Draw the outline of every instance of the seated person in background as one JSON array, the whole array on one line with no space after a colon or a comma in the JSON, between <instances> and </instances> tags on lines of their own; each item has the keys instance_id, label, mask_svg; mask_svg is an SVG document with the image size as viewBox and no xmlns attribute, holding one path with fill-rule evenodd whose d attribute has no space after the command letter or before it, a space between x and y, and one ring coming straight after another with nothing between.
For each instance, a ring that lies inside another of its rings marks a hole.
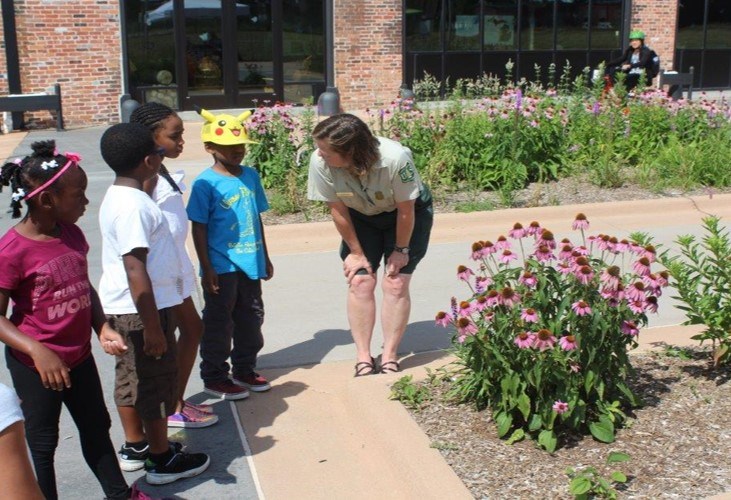
<instances>
[{"instance_id":1,"label":"seated person in background","mask_svg":"<svg viewBox=\"0 0 731 500\"><path fill-rule=\"evenodd\" d=\"M654 76L653 63L653 51L644 44L645 36L644 32L638 30L634 30L629 34L630 45L621 57L607 62L607 73L614 84L616 71L621 71L627 74L625 81L625 85L628 91L633 89L638 85L643 69L645 73L646 85L651 85Z\"/></svg>"}]
</instances>

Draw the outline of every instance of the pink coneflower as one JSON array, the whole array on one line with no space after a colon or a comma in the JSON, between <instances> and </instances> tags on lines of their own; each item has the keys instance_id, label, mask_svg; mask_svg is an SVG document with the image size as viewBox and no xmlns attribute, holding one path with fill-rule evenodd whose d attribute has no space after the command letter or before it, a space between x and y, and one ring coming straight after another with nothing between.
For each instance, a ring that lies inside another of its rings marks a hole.
<instances>
[{"instance_id":1,"label":"pink coneflower","mask_svg":"<svg viewBox=\"0 0 731 500\"><path fill-rule=\"evenodd\" d=\"M620 283L621 271L618 266L609 266L603 270L600 276L600 280L604 285L605 288L611 290L615 290Z\"/></svg>"},{"instance_id":2,"label":"pink coneflower","mask_svg":"<svg viewBox=\"0 0 731 500\"><path fill-rule=\"evenodd\" d=\"M470 316L474 310L475 309L472 303L467 301L463 301L459 303L458 314L461 316Z\"/></svg>"},{"instance_id":3,"label":"pink coneflower","mask_svg":"<svg viewBox=\"0 0 731 500\"><path fill-rule=\"evenodd\" d=\"M590 264L589 259L583 256L580 255L575 257L574 264L577 269L583 266L589 266Z\"/></svg>"},{"instance_id":4,"label":"pink coneflower","mask_svg":"<svg viewBox=\"0 0 731 500\"><path fill-rule=\"evenodd\" d=\"M446 327L452 323L453 321L453 317L448 313L441 311L436 315L436 316L435 320L437 325L444 327Z\"/></svg>"},{"instance_id":5,"label":"pink coneflower","mask_svg":"<svg viewBox=\"0 0 731 500\"><path fill-rule=\"evenodd\" d=\"M657 313L658 307L658 301L657 297L653 296L648 296L646 299L646 310L652 313Z\"/></svg>"},{"instance_id":6,"label":"pink coneflower","mask_svg":"<svg viewBox=\"0 0 731 500\"><path fill-rule=\"evenodd\" d=\"M483 241L481 242L483 247L482 252L483 256L487 256L491 254L496 253L498 249L492 242L488 240L489 241Z\"/></svg>"},{"instance_id":7,"label":"pink coneflower","mask_svg":"<svg viewBox=\"0 0 731 500\"><path fill-rule=\"evenodd\" d=\"M483 245L481 241L477 241L479 242L474 242L471 247L471 259L477 261L481 260L482 254Z\"/></svg>"},{"instance_id":8,"label":"pink coneflower","mask_svg":"<svg viewBox=\"0 0 731 500\"><path fill-rule=\"evenodd\" d=\"M487 311L483 311L483 318L486 320L484 321L490 322L494 319L495 315L496 314L492 311L486 310Z\"/></svg>"},{"instance_id":9,"label":"pink coneflower","mask_svg":"<svg viewBox=\"0 0 731 500\"><path fill-rule=\"evenodd\" d=\"M594 273L591 267L587 265L581 267L574 273L579 282L585 285L590 283L594 276Z\"/></svg>"},{"instance_id":10,"label":"pink coneflower","mask_svg":"<svg viewBox=\"0 0 731 500\"><path fill-rule=\"evenodd\" d=\"M572 335L565 335L560 338L559 343L560 347L565 351L571 351L577 348L576 338Z\"/></svg>"},{"instance_id":11,"label":"pink coneflower","mask_svg":"<svg viewBox=\"0 0 731 500\"><path fill-rule=\"evenodd\" d=\"M564 402L560 400L558 400L553 403L552 409L558 414L562 414L568 411L569 407L568 403Z\"/></svg>"},{"instance_id":12,"label":"pink coneflower","mask_svg":"<svg viewBox=\"0 0 731 500\"><path fill-rule=\"evenodd\" d=\"M538 262L549 262L555 259L555 257L549 247L545 245L540 245L534 253L533 255Z\"/></svg>"},{"instance_id":13,"label":"pink coneflower","mask_svg":"<svg viewBox=\"0 0 731 500\"><path fill-rule=\"evenodd\" d=\"M537 332L532 346L542 351L553 348L555 344L556 339L548 329L542 329Z\"/></svg>"},{"instance_id":14,"label":"pink coneflower","mask_svg":"<svg viewBox=\"0 0 731 500\"><path fill-rule=\"evenodd\" d=\"M527 308L522 310L520 318L527 323L534 323L538 322L538 315L534 308Z\"/></svg>"},{"instance_id":15,"label":"pink coneflower","mask_svg":"<svg viewBox=\"0 0 731 500\"><path fill-rule=\"evenodd\" d=\"M526 236L527 232L526 231L523 227L522 224L516 222L513 226L513 229L512 229L508 232L508 236L514 239L520 239Z\"/></svg>"},{"instance_id":16,"label":"pink coneflower","mask_svg":"<svg viewBox=\"0 0 731 500\"><path fill-rule=\"evenodd\" d=\"M645 290L645 284L641 281L636 281L629 286L626 291L625 295L628 301L644 300L646 295Z\"/></svg>"},{"instance_id":17,"label":"pink coneflower","mask_svg":"<svg viewBox=\"0 0 731 500\"><path fill-rule=\"evenodd\" d=\"M669 282L669 273L666 271L660 271L660 272L656 274L658 275L657 280L661 287L665 287L668 286Z\"/></svg>"},{"instance_id":18,"label":"pink coneflower","mask_svg":"<svg viewBox=\"0 0 731 500\"><path fill-rule=\"evenodd\" d=\"M457 318L456 324L458 332L458 342L463 343L466 337L476 334L478 330L477 326L473 323L471 319L463 317Z\"/></svg>"},{"instance_id":19,"label":"pink coneflower","mask_svg":"<svg viewBox=\"0 0 731 500\"><path fill-rule=\"evenodd\" d=\"M458 278L461 280L466 282L469 281L470 277L474 275L473 271L469 268L465 267L467 266L460 265L459 267L458 265Z\"/></svg>"},{"instance_id":20,"label":"pink coneflower","mask_svg":"<svg viewBox=\"0 0 731 500\"><path fill-rule=\"evenodd\" d=\"M638 300L628 301L628 306L630 310L634 313L638 314L642 314L645 310L646 306L646 301L643 299Z\"/></svg>"},{"instance_id":21,"label":"pink coneflower","mask_svg":"<svg viewBox=\"0 0 731 500\"><path fill-rule=\"evenodd\" d=\"M530 235L535 236L540 234L542 230L541 226L540 225L537 221L532 221L526 231L528 235Z\"/></svg>"},{"instance_id":22,"label":"pink coneflower","mask_svg":"<svg viewBox=\"0 0 731 500\"><path fill-rule=\"evenodd\" d=\"M495 245L498 250L505 250L510 248L510 243L504 235L500 235L497 239Z\"/></svg>"},{"instance_id":23,"label":"pink coneflower","mask_svg":"<svg viewBox=\"0 0 731 500\"><path fill-rule=\"evenodd\" d=\"M472 301L473 310L480 312L487 308L487 299L485 295L479 295Z\"/></svg>"},{"instance_id":24,"label":"pink coneflower","mask_svg":"<svg viewBox=\"0 0 731 500\"><path fill-rule=\"evenodd\" d=\"M587 302L580 300L572 304L572 309L578 316L582 316L591 314L592 312L591 308Z\"/></svg>"},{"instance_id":25,"label":"pink coneflower","mask_svg":"<svg viewBox=\"0 0 731 500\"><path fill-rule=\"evenodd\" d=\"M650 262L655 262L656 254L656 250L654 246L652 245L648 245L644 247L644 256L649 259Z\"/></svg>"},{"instance_id":26,"label":"pink coneflower","mask_svg":"<svg viewBox=\"0 0 731 500\"><path fill-rule=\"evenodd\" d=\"M617 238L613 236L610 236L608 242L608 248L611 253L615 254L619 253L617 247L619 243Z\"/></svg>"},{"instance_id":27,"label":"pink coneflower","mask_svg":"<svg viewBox=\"0 0 731 500\"><path fill-rule=\"evenodd\" d=\"M572 255L577 256L585 256L589 254L590 253L588 249L585 246L581 245L582 246L577 246L573 248Z\"/></svg>"},{"instance_id":28,"label":"pink coneflower","mask_svg":"<svg viewBox=\"0 0 731 500\"><path fill-rule=\"evenodd\" d=\"M577 362L571 361L569 363L569 370L573 373L577 373L581 370L581 366Z\"/></svg>"},{"instance_id":29,"label":"pink coneflower","mask_svg":"<svg viewBox=\"0 0 731 500\"><path fill-rule=\"evenodd\" d=\"M533 288L537 285L538 281L535 275L529 271L524 271L521 275L518 281L525 286L529 288Z\"/></svg>"},{"instance_id":30,"label":"pink coneflower","mask_svg":"<svg viewBox=\"0 0 731 500\"><path fill-rule=\"evenodd\" d=\"M610 240L610 236L604 234L600 234L595 241L596 244L598 249L603 251L610 250L611 250Z\"/></svg>"},{"instance_id":31,"label":"pink coneflower","mask_svg":"<svg viewBox=\"0 0 731 500\"><path fill-rule=\"evenodd\" d=\"M589 228L589 222L586 217L584 213L578 213L576 216L574 221L572 225L572 230L585 230Z\"/></svg>"},{"instance_id":32,"label":"pink coneflower","mask_svg":"<svg viewBox=\"0 0 731 500\"><path fill-rule=\"evenodd\" d=\"M499 260L504 264L509 264L512 260L517 260L518 256L511 251L506 249L502 253Z\"/></svg>"},{"instance_id":33,"label":"pink coneflower","mask_svg":"<svg viewBox=\"0 0 731 500\"><path fill-rule=\"evenodd\" d=\"M633 271L640 276L645 276L651 273L650 262L647 257L642 257L636 261L632 266Z\"/></svg>"},{"instance_id":34,"label":"pink coneflower","mask_svg":"<svg viewBox=\"0 0 731 500\"><path fill-rule=\"evenodd\" d=\"M621 330L623 334L630 336L636 336L639 334L639 330L634 322L625 320L621 326Z\"/></svg>"},{"instance_id":35,"label":"pink coneflower","mask_svg":"<svg viewBox=\"0 0 731 500\"><path fill-rule=\"evenodd\" d=\"M499 298L500 294L496 290L492 289L487 292L485 296L486 298L487 305L491 307L497 306L499 302Z\"/></svg>"},{"instance_id":36,"label":"pink coneflower","mask_svg":"<svg viewBox=\"0 0 731 500\"><path fill-rule=\"evenodd\" d=\"M643 282L645 283L648 294L658 296L658 297L662 295L660 280L656 274L650 273L642 278Z\"/></svg>"},{"instance_id":37,"label":"pink coneflower","mask_svg":"<svg viewBox=\"0 0 731 500\"><path fill-rule=\"evenodd\" d=\"M520 301L520 297L512 288L508 287L504 287L501 291L498 298L498 302L503 305L507 307L512 307L516 305Z\"/></svg>"},{"instance_id":38,"label":"pink coneflower","mask_svg":"<svg viewBox=\"0 0 731 500\"><path fill-rule=\"evenodd\" d=\"M619 252L626 252L630 247L630 243L627 239L623 239L618 242L616 246L616 250Z\"/></svg>"},{"instance_id":39,"label":"pink coneflower","mask_svg":"<svg viewBox=\"0 0 731 500\"><path fill-rule=\"evenodd\" d=\"M558 257L563 260L566 260L571 258L573 249L573 246L569 244L564 244L561 248L560 253L559 251Z\"/></svg>"},{"instance_id":40,"label":"pink coneflower","mask_svg":"<svg viewBox=\"0 0 731 500\"><path fill-rule=\"evenodd\" d=\"M519 348L524 349L532 347L534 341L535 335L531 333L527 332L522 332L515 337L514 342Z\"/></svg>"},{"instance_id":41,"label":"pink coneflower","mask_svg":"<svg viewBox=\"0 0 731 500\"><path fill-rule=\"evenodd\" d=\"M552 232L544 228L536 242L536 246L545 246L552 250L556 248L555 238Z\"/></svg>"},{"instance_id":42,"label":"pink coneflower","mask_svg":"<svg viewBox=\"0 0 731 500\"><path fill-rule=\"evenodd\" d=\"M567 275L572 273L573 271L573 266L567 262L566 261L562 261L556 264L556 268L559 273L563 275Z\"/></svg>"}]
</instances>

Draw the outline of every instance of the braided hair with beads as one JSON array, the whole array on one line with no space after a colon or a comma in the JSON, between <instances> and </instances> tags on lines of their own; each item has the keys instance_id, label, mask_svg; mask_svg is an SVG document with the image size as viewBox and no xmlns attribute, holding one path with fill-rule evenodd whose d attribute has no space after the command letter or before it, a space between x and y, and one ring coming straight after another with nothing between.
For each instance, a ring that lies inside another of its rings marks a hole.
<instances>
[{"instance_id":1,"label":"braided hair with beads","mask_svg":"<svg viewBox=\"0 0 731 500\"><path fill-rule=\"evenodd\" d=\"M163 104L155 102L148 102L135 109L130 116L130 122L142 124L154 133L163 126L163 121L171 116L175 116L176 112L171 108ZM159 173L170 185L178 194L183 192L174 180L165 166L161 165Z\"/></svg>"},{"instance_id":2,"label":"braided hair with beads","mask_svg":"<svg viewBox=\"0 0 731 500\"><path fill-rule=\"evenodd\" d=\"M46 190L44 184L48 184L48 189L53 189L54 177L70 162L78 162L78 155L67 153L68 156L59 154L54 140L48 140L31 143L32 154L20 159L5 163L0 169L0 192L3 186L9 186L12 193L11 209L13 218L19 218L21 214L21 201L25 201L26 207L32 208L34 194L40 189Z\"/></svg>"}]
</instances>

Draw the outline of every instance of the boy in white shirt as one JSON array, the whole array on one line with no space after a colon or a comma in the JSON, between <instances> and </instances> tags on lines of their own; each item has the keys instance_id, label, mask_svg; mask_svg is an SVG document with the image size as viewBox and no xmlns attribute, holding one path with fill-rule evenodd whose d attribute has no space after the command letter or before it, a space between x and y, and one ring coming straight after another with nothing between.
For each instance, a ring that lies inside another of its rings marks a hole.
<instances>
[{"instance_id":1,"label":"boy in white shirt","mask_svg":"<svg viewBox=\"0 0 731 500\"><path fill-rule=\"evenodd\" d=\"M167 417L175 411L177 400L177 380L175 328L171 308L181 303L183 278L175 245L166 219L157 205L142 189L143 182L158 174L164 153L156 145L150 130L140 124L122 123L110 127L101 137L101 154L116 175L113 185L109 187L101 204L99 216L103 244L102 257L103 272L99 289L100 298L109 322L125 339L127 351L117 359L115 374L115 400L125 434L126 443L120 451L122 469L128 471L145 467L147 483L164 484L202 473L210 464L209 456L202 453L185 453L178 444L170 444L167 439Z\"/></svg>"}]
</instances>

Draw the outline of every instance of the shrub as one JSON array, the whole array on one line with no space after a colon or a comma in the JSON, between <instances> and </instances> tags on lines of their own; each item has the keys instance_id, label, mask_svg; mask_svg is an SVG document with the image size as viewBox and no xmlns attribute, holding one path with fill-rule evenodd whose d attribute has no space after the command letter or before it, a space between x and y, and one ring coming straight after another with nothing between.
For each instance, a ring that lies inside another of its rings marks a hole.
<instances>
[{"instance_id":1,"label":"shrub","mask_svg":"<svg viewBox=\"0 0 731 500\"><path fill-rule=\"evenodd\" d=\"M501 235L495 242L479 241L473 244L471 256L477 265L476 271L462 265L458 270L458 277L469 285L472 294L461 302L453 298L451 311L437 314L437 324L455 327L453 343L459 366L451 394L463 402L473 402L479 409L490 408L500 437L509 437L512 442L529 434L547 451L554 451L562 433L572 431L589 432L600 441L613 442L616 427L625 420L625 411L640 403L626 382L632 370L627 351L635 346L640 327L647 323L646 313L657 311L657 299L667 282L667 274L650 272L655 256L655 248L601 234L583 239L589 221L580 213L572 227L581 230L582 243L575 245L566 238L557 244L552 233L533 221L527 228L517 223L508 234L516 243Z\"/></svg>"},{"instance_id":2,"label":"shrub","mask_svg":"<svg viewBox=\"0 0 731 500\"><path fill-rule=\"evenodd\" d=\"M717 217L708 217L703 220L703 226L706 233L699 243L693 235L680 236L676 241L680 249L680 255L672 255L668 252L662 252L659 260L668 270L678 294L675 298L683 302L676 307L686 312L686 324L706 325L706 330L692 338L701 342L710 341L714 348L713 357L715 366L731 361L731 241L727 230L722 227Z\"/></svg>"}]
</instances>

